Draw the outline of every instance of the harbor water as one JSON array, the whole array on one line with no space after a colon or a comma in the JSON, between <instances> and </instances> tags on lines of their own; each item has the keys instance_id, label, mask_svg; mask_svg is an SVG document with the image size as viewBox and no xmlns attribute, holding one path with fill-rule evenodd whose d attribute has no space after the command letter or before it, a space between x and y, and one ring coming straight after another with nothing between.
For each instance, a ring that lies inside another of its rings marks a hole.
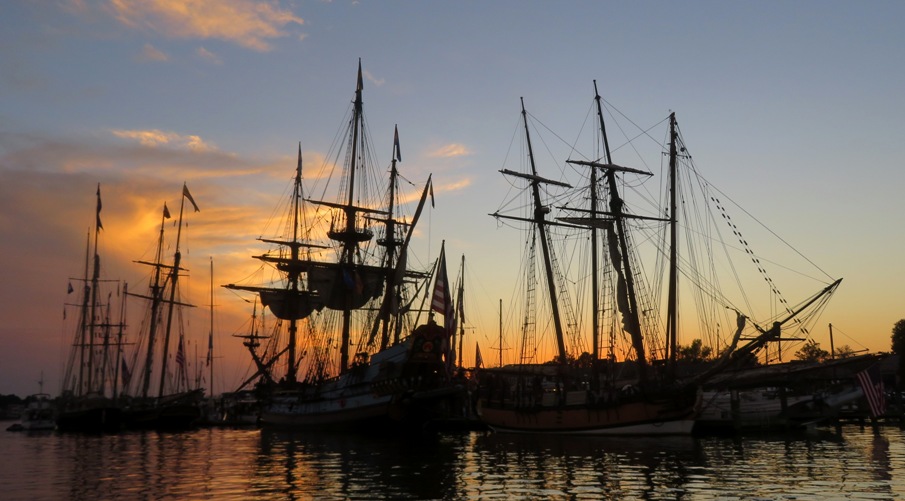
<instances>
[{"instance_id":1,"label":"harbor water","mask_svg":"<svg viewBox=\"0 0 905 501\"><path fill-rule=\"evenodd\" d=\"M511 435L479 432L424 434L379 439L361 435L293 432L262 429L202 429L181 433L133 432L105 435L5 432L0 433L0 500L128 500L195 499L228 500L331 499L612 499L757 500L905 499L905 431L892 425L878 428L847 425L794 435L751 435L736 437L609 438Z\"/></svg>"}]
</instances>

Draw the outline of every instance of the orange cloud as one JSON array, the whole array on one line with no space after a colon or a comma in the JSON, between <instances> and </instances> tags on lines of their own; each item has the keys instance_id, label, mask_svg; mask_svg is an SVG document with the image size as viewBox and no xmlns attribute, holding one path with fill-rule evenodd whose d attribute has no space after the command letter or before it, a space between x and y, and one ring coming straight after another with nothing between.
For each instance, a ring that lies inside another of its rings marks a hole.
<instances>
[{"instance_id":1,"label":"orange cloud","mask_svg":"<svg viewBox=\"0 0 905 501\"><path fill-rule=\"evenodd\" d=\"M213 145L205 143L198 135L181 135L177 133L164 131L154 129L152 130L111 130L114 135L121 138L137 140L142 146L154 147L168 145L187 148L193 151L211 151L217 148Z\"/></svg>"},{"instance_id":2,"label":"orange cloud","mask_svg":"<svg viewBox=\"0 0 905 501\"><path fill-rule=\"evenodd\" d=\"M428 154L430 157L451 158L471 155L471 151L466 146L461 144L453 143L439 148Z\"/></svg>"},{"instance_id":3,"label":"orange cloud","mask_svg":"<svg viewBox=\"0 0 905 501\"><path fill-rule=\"evenodd\" d=\"M459 191L471 186L472 182L471 178L464 178L452 182L443 184L442 187L438 187L438 191L448 192Z\"/></svg>"},{"instance_id":4,"label":"orange cloud","mask_svg":"<svg viewBox=\"0 0 905 501\"><path fill-rule=\"evenodd\" d=\"M268 41L272 39L287 36L286 27L293 24L301 25L305 22L289 10L281 9L276 3L245 0L235 0L228 2L217 0L109 0L108 9L115 18L125 25L137 29L144 29L156 32L166 37L181 38L216 39L228 41L250 49L265 52L272 48Z\"/></svg>"}]
</instances>

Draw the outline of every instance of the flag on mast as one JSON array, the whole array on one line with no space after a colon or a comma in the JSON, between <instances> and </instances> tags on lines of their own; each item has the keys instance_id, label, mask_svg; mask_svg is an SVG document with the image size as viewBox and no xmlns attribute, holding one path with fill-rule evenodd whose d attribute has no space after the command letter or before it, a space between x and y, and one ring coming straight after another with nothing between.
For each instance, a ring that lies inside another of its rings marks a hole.
<instances>
[{"instance_id":1,"label":"flag on mast","mask_svg":"<svg viewBox=\"0 0 905 501\"><path fill-rule=\"evenodd\" d=\"M394 132L394 141L395 157L397 161L401 162L401 152L399 140L398 130L398 126L396 126Z\"/></svg>"},{"instance_id":2,"label":"flag on mast","mask_svg":"<svg viewBox=\"0 0 905 501\"><path fill-rule=\"evenodd\" d=\"M431 310L443 314L444 322L443 329L445 333L442 350L445 355L447 370L451 371L455 363L455 340L453 336L455 332L455 317L454 306L451 299L445 261L445 241L441 246L441 250L436 272L435 281L431 304Z\"/></svg>"},{"instance_id":3,"label":"flag on mast","mask_svg":"<svg viewBox=\"0 0 905 501\"><path fill-rule=\"evenodd\" d=\"M183 190L183 194L191 203L195 211L195 212L199 212L200 210L198 206L194 200L185 183L184 182Z\"/></svg>"},{"instance_id":4,"label":"flag on mast","mask_svg":"<svg viewBox=\"0 0 905 501\"><path fill-rule=\"evenodd\" d=\"M454 329L454 310L450 294L446 268L445 251L445 241L441 248L440 256L438 260L438 265L432 298L431 307L433 311L443 314L444 318L444 325L449 335Z\"/></svg>"},{"instance_id":5,"label":"flag on mast","mask_svg":"<svg viewBox=\"0 0 905 501\"><path fill-rule=\"evenodd\" d=\"M98 184L97 190L96 194L97 194L96 220L96 231L103 229L100 217L100 213L102 208L100 188L100 184Z\"/></svg>"},{"instance_id":6,"label":"flag on mast","mask_svg":"<svg viewBox=\"0 0 905 501\"><path fill-rule=\"evenodd\" d=\"M180 334L179 339L178 346L175 360L179 368L184 372L185 370L185 362L184 343L183 336Z\"/></svg>"},{"instance_id":7,"label":"flag on mast","mask_svg":"<svg viewBox=\"0 0 905 501\"><path fill-rule=\"evenodd\" d=\"M356 91L361 92L363 89L363 81L362 77L361 60L359 60L358 74L357 87Z\"/></svg>"}]
</instances>

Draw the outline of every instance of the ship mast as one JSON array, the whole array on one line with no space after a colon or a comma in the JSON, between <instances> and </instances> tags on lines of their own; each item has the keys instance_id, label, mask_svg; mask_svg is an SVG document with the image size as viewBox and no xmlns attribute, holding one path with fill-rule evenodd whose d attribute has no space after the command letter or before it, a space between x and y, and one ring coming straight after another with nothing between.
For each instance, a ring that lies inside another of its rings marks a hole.
<instances>
[{"instance_id":1,"label":"ship mast","mask_svg":"<svg viewBox=\"0 0 905 501\"><path fill-rule=\"evenodd\" d=\"M209 368L210 383L209 394L212 398L214 395L214 378L213 345L214 319L214 278L213 257L210 257L210 325L207 361Z\"/></svg>"},{"instance_id":2,"label":"ship mast","mask_svg":"<svg viewBox=\"0 0 905 501\"><path fill-rule=\"evenodd\" d=\"M533 221L539 233L544 261L546 279L556 337L558 356L560 363L565 363L567 359L567 354L565 346L565 341L555 284L546 227L548 223L544 217L550 210L542 204L539 187L541 182L563 186L567 184L544 179L538 176L529 131L526 111L523 98L521 98L523 122L531 170L531 176L520 175L520 176L530 180L534 206ZM512 175L519 175L508 170L503 172Z\"/></svg>"},{"instance_id":3,"label":"ship mast","mask_svg":"<svg viewBox=\"0 0 905 501\"><path fill-rule=\"evenodd\" d=\"M282 273L286 275L286 282L279 288L228 284L223 286L232 289L254 292L261 298L262 308L269 307L276 317L282 320L288 320L288 344L265 363L254 351L258 345L257 341L246 343L258 367L257 373L253 376L262 375L269 381L273 380L269 368L285 354L288 358L286 366L285 380L291 382L298 380L299 361L298 350L298 321L308 317L315 309L319 310L323 307L320 296L316 293L303 287L302 274L309 272L312 264L309 258L302 259L301 248L326 248L325 246L301 241L303 233L302 229L304 215L302 211L303 192L302 183L302 172L303 164L301 146L299 142L297 166L294 177L290 205L290 214L286 223L292 225L291 235L274 239L268 238L258 238L263 242L279 245L278 256L268 253L253 257L267 263L271 263ZM286 258L284 248L289 248L289 256Z\"/></svg>"},{"instance_id":4,"label":"ship mast","mask_svg":"<svg viewBox=\"0 0 905 501\"><path fill-rule=\"evenodd\" d=\"M162 299L163 289L161 285L161 269L166 265L162 265L162 256L165 220L170 216L168 210L164 204L155 259L153 263L137 262L141 264L148 264L154 267L154 274L149 287L149 296L139 296L151 301L148 337L148 344L142 380L141 397L147 398L151 379L158 322L158 314Z\"/></svg>"},{"instance_id":5,"label":"ship mast","mask_svg":"<svg viewBox=\"0 0 905 501\"><path fill-rule=\"evenodd\" d=\"M460 272L460 276L458 282L459 286L455 303L457 311L456 321L459 327L459 341L458 365L460 369L463 367L463 354L462 352L464 344L465 329L464 306L464 296L465 262L465 255L463 254L461 259Z\"/></svg>"},{"instance_id":6,"label":"ship mast","mask_svg":"<svg viewBox=\"0 0 905 501\"><path fill-rule=\"evenodd\" d=\"M669 218L670 235L669 268L667 327L668 370L671 377L675 377L677 358L677 340L678 334L677 281L677 202L677 143L678 137L676 126L675 112L669 115L670 127L669 165L670 175L669 183L670 195Z\"/></svg>"},{"instance_id":7,"label":"ship mast","mask_svg":"<svg viewBox=\"0 0 905 501\"><path fill-rule=\"evenodd\" d=\"M357 214L357 208L354 204L355 200L355 178L357 166L358 144L362 126L362 97L363 83L361 65L361 61L359 60L357 83L352 115L351 146L348 186L348 195L347 202L343 209L345 216L345 231L336 235L343 244L340 265L351 269L354 265L355 252L358 247L358 241L356 228ZM347 293L342 318L342 331L340 353L340 369L342 373L348 369L349 361L349 347L351 336L352 302L352 295Z\"/></svg>"},{"instance_id":8,"label":"ship mast","mask_svg":"<svg viewBox=\"0 0 905 501\"><path fill-rule=\"evenodd\" d=\"M598 187L597 168L592 166L590 182L591 214L591 222L590 227L591 237L592 274L592 360L596 365L599 359L600 332L599 319L600 296L599 285L599 277L600 273L597 230L598 210ZM607 136L605 130L605 126L602 113L601 100L597 87L597 83L594 79L595 99L603 142L605 147L606 163L611 162ZM593 381L595 385L600 382L596 375Z\"/></svg>"},{"instance_id":9,"label":"ship mast","mask_svg":"<svg viewBox=\"0 0 905 501\"><path fill-rule=\"evenodd\" d=\"M390 343L390 321L391 313L397 311L401 300L400 293L401 276L397 276L395 263L402 259L402 254L397 254L397 250L402 243L396 237L395 202L399 174L396 166L397 161L401 161L401 154L399 150L398 126L394 131L394 140L389 182L387 211L388 215L384 221L385 227L385 237L377 242L386 248L384 261L385 279L385 296L377 320L374 325L370 338L372 341L376 336L378 328L382 328L379 349L384 351ZM393 344L399 343L401 331L401 323L397 321L393 327Z\"/></svg>"},{"instance_id":10,"label":"ship mast","mask_svg":"<svg viewBox=\"0 0 905 501\"><path fill-rule=\"evenodd\" d=\"M81 396L87 393L84 383L85 357L85 347L87 342L86 338L88 335L88 311L90 300L91 287L88 280L90 247L90 232L86 237L86 246L85 261L84 280L79 328L79 333L76 340L79 356L79 368L78 381L75 394Z\"/></svg>"},{"instance_id":11,"label":"ship mast","mask_svg":"<svg viewBox=\"0 0 905 501\"><path fill-rule=\"evenodd\" d=\"M340 228L334 228L332 224L327 236L341 244L340 258L335 268L334 283L343 284L347 274L367 273L372 275L377 269L356 263L360 243L368 241L373 237L372 231L365 227L358 229L358 213L363 212L386 214L382 211L355 205L356 195L355 187L357 170L365 167L363 158L359 165L359 155L365 156L366 142L362 100L363 82L361 64L359 59L357 83L350 124L349 141L348 167L346 171L348 176L348 183L345 203L334 203L312 200L312 202L341 210L345 219L344 224L340 221ZM346 372L349 367L349 349L351 336L352 311L361 306L360 302L363 298L360 291L344 290L337 302L333 296L334 292L330 292L329 309L342 309L342 323L340 353L340 373Z\"/></svg>"},{"instance_id":12,"label":"ship mast","mask_svg":"<svg viewBox=\"0 0 905 501\"><path fill-rule=\"evenodd\" d=\"M91 283L91 290L90 321L88 335L88 360L87 393L94 392L94 386L93 382L94 372L95 331L97 323L97 310L98 290L100 270L100 259L97 246L98 246L99 233L102 227L100 220L101 203L100 192L100 184L98 184L97 193L97 203L95 233L94 240L93 269Z\"/></svg>"},{"instance_id":13,"label":"ship mast","mask_svg":"<svg viewBox=\"0 0 905 501\"><path fill-rule=\"evenodd\" d=\"M170 293L168 303L167 319L164 337L163 352L161 364L161 370L158 393L158 398L163 397L165 384L168 353L172 327L174 306L176 305L176 300L175 296L177 288L177 283L180 269L181 255L180 246L185 200L188 196L196 211L198 211L197 206L191 198L186 185L184 183L183 191L180 201L180 210L177 228L177 234L173 265L170 271Z\"/></svg>"},{"instance_id":14,"label":"ship mast","mask_svg":"<svg viewBox=\"0 0 905 501\"><path fill-rule=\"evenodd\" d=\"M293 216L292 240L290 246L290 256L292 264L299 263L299 215L302 193L302 159L301 146L299 142L298 158L293 195ZM295 382L297 378L298 362L296 353L297 349L297 315L293 315L289 323L288 332L289 336L288 353L288 359L286 379L290 382ZM288 275L288 283L292 298L297 296L299 289L299 279L300 271L298 267L294 265L289 268Z\"/></svg>"},{"instance_id":15,"label":"ship mast","mask_svg":"<svg viewBox=\"0 0 905 501\"><path fill-rule=\"evenodd\" d=\"M625 227L625 220L626 216L623 212L624 203L619 194L616 178L616 171L625 169L612 164L611 155L601 105L601 100L595 83L595 99L597 103L600 128L603 139L606 157L606 164L605 178L610 192L609 211L614 219L613 224L607 226L610 256L617 275L617 305L623 316L623 329L629 333L636 355L640 380L645 381L647 363L640 323L638 307Z\"/></svg>"}]
</instances>

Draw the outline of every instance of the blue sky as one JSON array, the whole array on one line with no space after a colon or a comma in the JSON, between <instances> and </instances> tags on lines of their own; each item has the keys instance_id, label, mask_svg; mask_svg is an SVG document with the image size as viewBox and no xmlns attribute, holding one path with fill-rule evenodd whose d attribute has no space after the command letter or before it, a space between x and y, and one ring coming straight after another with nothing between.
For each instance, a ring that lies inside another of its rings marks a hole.
<instances>
[{"instance_id":1,"label":"blue sky","mask_svg":"<svg viewBox=\"0 0 905 501\"><path fill-rule=\"evenodd\" d=\"M563 136L573 138L591 102L595 79L604 98L640 124L655 124L675 110L696 163L716 185L829 274L845 280L822 318L836 329L837 343L874 351L888 350L891 326L903 316L902 202L903 67L905 3L897 2L778 1L496 2L322 1L245 2L139 0L14 2L0 2L0 244L4 275L0 288L0 393L34 393L42 370L49 390L55 393L68 335L60 318L68 280L81 274L86 234L93 221L95 185L102 183L106 248L111 276L139 276L131 262L149 252L160 202L177 203L181 182L187 182L200 206L190 252L203 263L213 255L222 283L233 281L249 255L260 251L254 241L290 177L299 142L309 165L326 153L351 98L359 57L365 71L365 112L382 162L390 159L393 126L398 124L404 158L400 170L416 184L434 176L438 202L419 241L427 260L435 257L445 239L449 256L466 255L474 282L475 332L483 347L494 342L497 300L508 295L518 243L490 217L509 188L499 174L519 119L519 97L524 97L529 111ZM245 366L247 357L229 335L244 321L231 297L220 298L225 365ZM830 345L822 329L813 337L825 347ZM196 293L203 294L208 278L201 276Z\"/></svg>"}]
</instances>

